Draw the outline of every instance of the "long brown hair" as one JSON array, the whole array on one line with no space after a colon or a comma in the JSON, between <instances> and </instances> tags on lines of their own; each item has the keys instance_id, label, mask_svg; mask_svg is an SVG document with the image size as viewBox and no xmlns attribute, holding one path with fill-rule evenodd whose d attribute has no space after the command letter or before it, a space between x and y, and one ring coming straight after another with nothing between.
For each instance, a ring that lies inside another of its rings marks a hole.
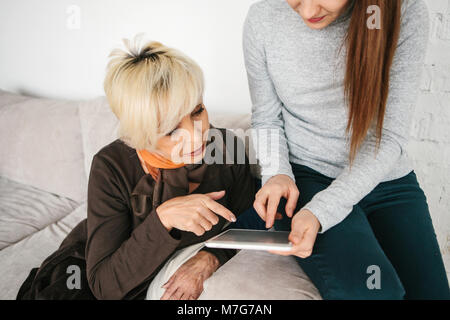
<instances>
[{"instance_id":1,"label":"long brown hair","mask_svg":"<svg viewBox=\"0 0 450 320\"><path fill-rule=\"evenodd\" d=\"M347 55L346 72L344 82L345 97L349 108L349 116L346 133L351 133L349 161L352 165L357 152L361 146L371 126L376 124L377 151L381 142L382 129L389 89L389 79L390 71L397 45L400 31L401 7L402 0L349 0L353 8L349 27L344 42L347 48ZM381 12L380 23L380 29L369 29L367 25L368 16L367 12L368 6L377 5Z\"/></svg>"}]
</instances>

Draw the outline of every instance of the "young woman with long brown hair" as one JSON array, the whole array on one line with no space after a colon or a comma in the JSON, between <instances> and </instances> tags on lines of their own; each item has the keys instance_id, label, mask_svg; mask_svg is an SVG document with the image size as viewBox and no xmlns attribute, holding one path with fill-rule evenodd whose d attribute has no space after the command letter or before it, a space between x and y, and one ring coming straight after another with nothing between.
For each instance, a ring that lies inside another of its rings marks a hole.
<instances>
[{"instance_id":1,"label":"young woman with long brown hair","mask_svg":"<svg viewBox=\"0 0 450 320\"><path fill-rule=\"evenodd\" d=\"M262 187L258 192L254 203L255 211L265 222L265 227L289 231L293 249L287 253L273 253L294 255L300 265L317 287L324 299L448 299L450 295L447 277L430 216L426 199L407 156L406 147L428 41L429 19L424 0L262 0L251 7L244 26L243 43L245 60L252 101L252 125L262 172ZM283 219L275 221L276 212L283 212Z\"/></svg>"}]
</instances>

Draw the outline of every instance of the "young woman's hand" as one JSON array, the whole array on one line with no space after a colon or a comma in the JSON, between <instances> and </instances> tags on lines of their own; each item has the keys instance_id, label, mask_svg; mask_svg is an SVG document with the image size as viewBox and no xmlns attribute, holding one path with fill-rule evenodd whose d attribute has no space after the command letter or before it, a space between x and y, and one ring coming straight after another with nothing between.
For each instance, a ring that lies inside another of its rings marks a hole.
<instances>
[{"instance_id":1,"label":"young woman's hand","mask_svg":"<svg viewBox=\"0 0 450 320\"><path fill-rule=\"evenodd\" d=\"M218 259L211 253L204 251L199 251L196 255L187 261L181 266L178 269L162 287L166 289L166 290L160 300L196 300L203 291L203 283L208 278L216 271L219 265Z\"/></svg>"},{"instance_id":2,"label":"young woman's hand","mask_svg":"<svg viewBox=\"0 0 450 320\"><path fill-rule=\"evenodd\" d=\"M291 224L291 231L289 235L289 240L293 245L290 251L268 251L275 254L284 255L293 255L297 256L301 258L305 258L309 257L312 253L317 234L321 226L319 221L312 212L306 209L301 209L293 218Z\"/></svg>"},{"instance_id":3,"label":"young woman's hand","mask_svg":"<svg viewBox=\"0 0 450 320\"><path fill-rule=\"evenodd\" d=\"M271 177L258 192L257 192L253 206L258 214L266 223L266 228L268 229L272 227L277 214L277 210L281 197L288 199L285 207L285 211L288 217L292 217L299 197L299 191L294 181L289 176L282 174Z\"/></svg>"},{"instance_id":4,"label":"young woman's hand","mask_svg":"<svg viewBox=\"0 0 450 320\"><path fill-rule=\"evenodd\" d=\"M173 198L161 204L156 210L160 220L166 229L170 231L174 228L185 231L189 231L194 233L198 236L202 235L207 231L211 230L212 226L219 222L218 214L231 222L235 222L236 218L232 212L217 202L215 202L225 195L225 191L219 191L206 194L194 194Z\"/></svg>"}]
</instances>

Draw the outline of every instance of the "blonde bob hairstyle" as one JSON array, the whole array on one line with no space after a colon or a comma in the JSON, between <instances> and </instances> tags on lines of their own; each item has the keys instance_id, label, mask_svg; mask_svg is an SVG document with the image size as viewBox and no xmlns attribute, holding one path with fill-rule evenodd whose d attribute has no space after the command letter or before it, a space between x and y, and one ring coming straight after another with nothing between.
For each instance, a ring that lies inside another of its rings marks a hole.
<instances>
[{"instance_id":1,"label":"blonde bob hairstyle","mask_svg":"<svg viewBox=\"0 0 450 320\"><path fill-rule=\"evenodd\" d=\"M183 117L191 113L202 100L204 87L204 79L202 70L197 63L179 51L165 46L159 42L151 41L139 46L139 40L136 36L132 44L128 39L123 39L126 49L115 49L111 52L104 84L104 89L110 108L119 120L119 136L127 145L138 150L144 149L154 152L158 139L175 129Z\"/></svg>"}]
</instances>

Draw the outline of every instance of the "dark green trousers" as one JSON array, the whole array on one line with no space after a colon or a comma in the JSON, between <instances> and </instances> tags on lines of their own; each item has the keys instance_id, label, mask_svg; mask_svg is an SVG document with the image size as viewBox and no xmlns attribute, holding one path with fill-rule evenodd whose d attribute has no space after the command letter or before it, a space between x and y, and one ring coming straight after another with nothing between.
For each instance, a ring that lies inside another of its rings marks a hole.
<instances>
[{"instance_id":1,"label":"dark green trousers","mask_svg":"<svg viewBox=\"0 0 450 320\"><path fill-rule=\"evenodd\" d=\"M400 179L381 183L354 207L352 212L340 223L322 234L318 234L311 257L303 259L296 257L298 263L316 286L324 299L450 299L449 284L424 193L419 185L414 170ZM333 180L306 166L292 164L293 170L300 193L297 210L304 206L318 192L328 187ZM252 208L238 217L235 228L265 229L264 223ZM285 199L279 205L279 212L283 213L283 219L275 222L275 230L291 231L291 219L284 214Z\"/></svg>"},{"instance_id":2,"label":"dark green trousers","mask_svg":"<svg viewBox=\"0 0 450 320\"><path fill-rule=\"evenodd\" d=\"M403 177L392 181L381 183L355 206L349 216L336 226L317 237L312 255L306 259L296 258L299 264L317 287L324 299L450 299L449 284L424 193L419 185L414 171ZM292 164L293 170L300 193L298 208L304 206L318 192L326 188L333 180L306 166ZM290 230L290 219L283 214L284 219L276 222L275 230Z\"/></svg>"}]
</instances>

